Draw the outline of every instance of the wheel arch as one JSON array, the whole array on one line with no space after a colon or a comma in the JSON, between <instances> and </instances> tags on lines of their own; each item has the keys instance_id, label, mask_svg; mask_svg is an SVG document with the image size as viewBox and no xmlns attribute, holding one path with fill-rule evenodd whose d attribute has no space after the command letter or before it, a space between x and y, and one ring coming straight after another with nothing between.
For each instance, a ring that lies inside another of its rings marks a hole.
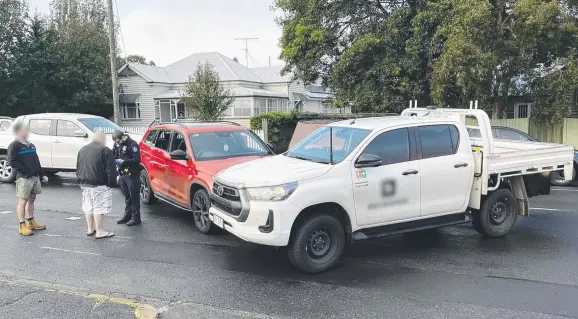
<instances>
[{"instance_id":1,"label":"wheel arch","mask_svg":"<svg viewBox=\"0 0 578 319\"><path fill-rule=\"evenodd\" d=\"M7 149L0 149L0 155L7 155Z\"/></svg>"},{"instance_id":2,"label":"wheel arch","mask_svg":"<svg viewBox=\"0 0 578 319\"><path fill-rule=\"evenodd\" d=\"M194 194L198 191L202 189L207 190L205 191L209 192L209 188L204 182L198 181L196 180L191 183L189 191L189 207L192 207L192 202Z\"/></svg>"},{"instance_id":3,"label":"wheel arch","mask_svg":"<svg viewBox=\"0 0 578 319\"><path fill-rule=\"evenodd\" d=\"M292 224L289 242L291 242L296 231L301 222L314 214L324 213L332 216L336 218L342 225L345 231L346 241L351 242L352 225L350 216L346 210L339 204L335 202L325 202L312 205L305 208L299 213Z\"/></svg>"}]
</instances>

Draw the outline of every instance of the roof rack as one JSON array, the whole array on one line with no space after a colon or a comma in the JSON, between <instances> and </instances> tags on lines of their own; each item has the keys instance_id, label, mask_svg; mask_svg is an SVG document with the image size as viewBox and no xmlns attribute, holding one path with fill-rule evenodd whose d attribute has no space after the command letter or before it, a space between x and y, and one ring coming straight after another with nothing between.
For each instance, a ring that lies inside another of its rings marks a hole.
<instances>
[{"instance_id":1,"label":"roof rack","mask_svg":"<svg viewBox=\"0 0 578 319\"><path fill-rule=\"evenodd\" d=\"M186 123L176 122L162 122L155 120L154 121L153 120L149 126L149 127L159 125L176 125L180 126L184 128L188 128L187 124ZM229 121L203 121L201 122L196 122L188 123L192 125L196 124L211 123L216 123L227 124L237 126L243 126L235 122Z\"/></svg>"}]
</instances>

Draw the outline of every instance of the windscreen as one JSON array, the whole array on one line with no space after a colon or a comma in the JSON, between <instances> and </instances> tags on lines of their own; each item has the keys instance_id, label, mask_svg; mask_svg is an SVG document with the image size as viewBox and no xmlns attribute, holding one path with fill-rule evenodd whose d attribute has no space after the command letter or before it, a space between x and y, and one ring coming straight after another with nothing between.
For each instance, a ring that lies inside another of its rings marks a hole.
<instances>
[{"instance_id":1,"label":"windscreen","mask_svg":"<svg viewBox=\"0 0 578 319\"><path fill-rule=\"evenodd\" d=\"M229 131L211 132L195 133L190 135L190 138L194 156L196 160L212 160L248 156L263 156L271 153L269 149L262 140L251 131L245 130L240 131Z\"/></svg>"},{"instance_id":2,"label":"windscreen","mask_svg":"<svg viewBox=\"0 0 578 319\"><path fill-rule=\"evenodd\" d=\"M97 132L98 131L108 133L112 133L116 130L123 130L118 125L104 118L98 117L92 118L83 118L77 120L80 122L90 130L93 132Z\"/></svg>"}]
</instances>

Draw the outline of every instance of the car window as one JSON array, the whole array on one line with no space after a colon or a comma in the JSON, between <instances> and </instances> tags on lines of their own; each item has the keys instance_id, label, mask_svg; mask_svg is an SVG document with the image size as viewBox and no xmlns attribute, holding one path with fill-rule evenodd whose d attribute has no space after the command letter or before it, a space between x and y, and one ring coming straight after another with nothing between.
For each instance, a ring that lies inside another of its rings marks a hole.
<instances>
[{"instance_id":1,"label":"car window","mask_svg":"<svg viewBox=\"0 0 578 319\"><path fill-rule=\"evenodd\" d=\"M386 165L410 161L409 130L404 128L405 129L398 129L382 133L371 141L362 153L363 154L370 154L379 156L382 160L382 165Z\"/></svg>"},{"instance_id":2,"label":"car window","mask_svg":"<svg viewBox=\"0 0 578 319\"><path fill-rule=\"evenodd\" d=\"M170 139L172 131L160 131L154 145L157 148L167 151L169 150Z\"/></svg>"},{"instance_id":3,"label":"car window","mask_svg":"<svg viewBox=\"0 0 578 319\"><path fill-rule=\"evenodd\" d=\"M154 145L155 139L157 136L159 132L160 131L153 130L149 132L149 133L144 141L145 144L150 145Z\"/></svg>"},{"instance_id":4,"label":"car window","mask_svg":"<svg viewBox=\"0 0 578 319\"><path fill-rule=\"evenodd\" d=\"M50 131L51 125L52 120L48 119L31 119L29 123L29 129L31 133L41 135L50 135Z\"/></svg>"},{"instance_id":5,"label":"car window","mask_svg":"<svg viewBox=\"0 0 578 319\"><path fill-rule=\"evenodd\" d=\"M186 152L186 143L183 134L182 134L178 132L177 133L173 135L173 140L171 144L170 151L170 152L174 151L178 149L183 151Z\"/></svg>"},{"instance_id":6,"label":"car window","mask_svg":"<svg viewBox=\"0 0 578 319\"><path fill-rule=\"evenodd\" d=\"M11 122L9 121L0 121L0 131L7 131L11 125Z\"/></svg>"},{"instance_id":7,"label":"car window","mask_svg":"<svg viewBox=\"0 0 578 319\"><path fill-rule=\"evenodd\" d=\"M422 126L418 128L420 139L423 159L449 155L454 154L457 150L457 139L454 144L452 137L452 134L450 129L450 125L444 125L436 125Z\"/></svg>"},{"instance_id":8,"label":"car window","mask_svg":"<svg viewBox=\"0 0 578 319\"><path fill-rule=\"evenodd\" d=\"M498 138L502 139L526 141L531 140L528 136L525 135L515 131L506 129L497 129L498 133Z\"/></svg>"},{"instance_id":9,"label":"car window","mask_svg":"<svg viewBox=\"0 0 578 319\"><path fill-rule=\"evenodd\" d=\"M199 161L204 160L211 160L247 156L263 156L269 154L269 150L261 139L251 131L247 130L240 130L236 131L223 131L196 133L190 134L190 141L195 159Z\"/></svg>"},{"instance_id":10,"label":"car window","mask_svg":"<svg viewBox=\"0 0 578 319\"><path fill-rule=\"evenodd\" d=\"M74 132L77 131L83 131L79 126L72 122L64 120L58 120L57 123L57 129L56 134L57 136L70 137L75 137Z\"/></svg>"}]
</instances>

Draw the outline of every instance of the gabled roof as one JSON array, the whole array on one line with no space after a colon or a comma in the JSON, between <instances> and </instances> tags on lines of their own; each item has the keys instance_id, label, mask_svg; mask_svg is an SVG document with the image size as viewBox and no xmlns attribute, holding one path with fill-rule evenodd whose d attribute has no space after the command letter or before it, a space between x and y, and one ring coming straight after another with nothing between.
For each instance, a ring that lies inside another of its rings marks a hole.
<instances>
[{"instance_id":1,"label":"gabled roof","mask_svg":"<svg viewBox=\"0 0 578 319\"><path fill-rule=\"evenodd\" d=\"M285 75L281 76L281 71L284 66L269 66L265 67L255 67L250 69L254 73L260 78L262 83L283 83L292 82L293 75L289 73Z\"/></svg>"}]
</instances>

